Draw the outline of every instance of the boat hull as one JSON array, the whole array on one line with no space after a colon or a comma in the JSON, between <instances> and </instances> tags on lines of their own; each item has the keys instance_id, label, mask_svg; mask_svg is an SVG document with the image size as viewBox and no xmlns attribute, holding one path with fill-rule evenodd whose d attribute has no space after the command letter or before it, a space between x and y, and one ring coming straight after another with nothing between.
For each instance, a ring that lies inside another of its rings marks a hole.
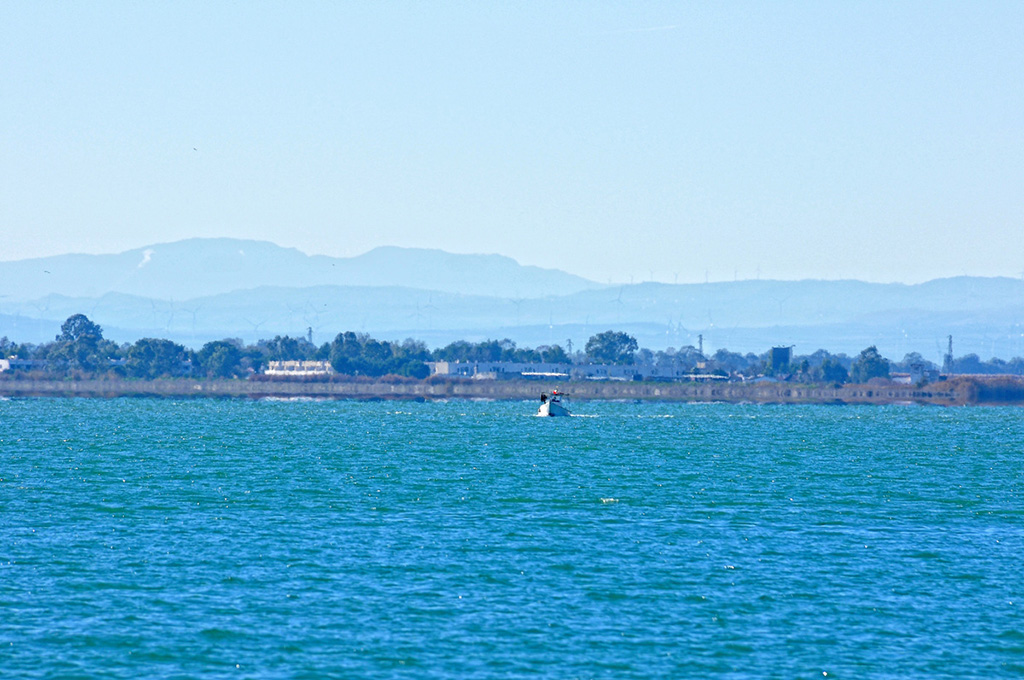
<instances>
[{"instance_id":1,"label":"boat hull","mask_svg":"<svg viewBox=\"0 0 1024 680\"><path fill-rule=\"evenodd\" d=\"M539 417L556 417L571 416L571 413L562 405L556 402L549 401L540 405L537 415Z\"/></svg>"}]
</instances>

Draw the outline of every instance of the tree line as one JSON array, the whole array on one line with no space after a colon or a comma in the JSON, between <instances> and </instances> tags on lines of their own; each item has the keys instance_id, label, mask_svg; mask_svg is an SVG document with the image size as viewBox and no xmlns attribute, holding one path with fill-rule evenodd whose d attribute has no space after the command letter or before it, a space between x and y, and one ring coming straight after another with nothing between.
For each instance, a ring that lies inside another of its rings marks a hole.
<instances>
[{"instance_id":1,"label":"tree line","mask_svg":"<svg viewBox=\"0 0 1024 680\"><path fill-rule=\"evenodd\" d=\"M326 361L340 374L376 377L395 375L420 379L427 377L430 372L427 361L492 361L572 363L568 353L558 345L519 349L512 340L488 340L477 343L458 341L432 351L421 341L409 339L399 342L381 341L362 333L340 332L332 341L318 346L305 337L277 336L247 345L240 340L231 338L207 342L198 351L161 338L143 338L133 343L119 344L103 337L102 328L82 313L66 319L54 341L37 345L13 342L6 337L0 338L0 357L27 360L32 369L62 374L108 374L144 379L190 375L223 378L240 377L263 370L270 361Z\"/></svg>"},{"instance_id":2,"label":"tree line","mask_svg":"<svg viewBox=\"0 0 1024 680\"><path fill-rule=\"evenodd\" d=\"M750 378L765 376L807 383L863 383L874 378L888 378L890 373L939 369L916 353L907 354L900 363L882 357L875 346L868 347L855 357L819 350L811 354L794 356L784 365L772 365L772 352L739 354L722 348L707 356L691 346L655 351L639 347L635 338L624 332L609 330L592 336L581 351L572 352L556 344L522 349L509 339L472 342L460 340L432 350L419 340L383 341L352 331L340 333L331 341L318 346L305 337L277 336L248 345L237 339L214 340L195 350L166 339L142 338L133 343L119 344L103 337L102 328L82 313L67 318L53 342L38 344L19 344L0 337L0 357L28 360L28 369L66 375L112 375L142 379L188 376L222 378L242 377L263 370L270 361L327 361L338 374L374 377L391 375L423 380L430 374L427 361L575 364L588 363L671 367L673 374L712 374ZM954 373L1024 373L1024 359L982 361L972 354L953 361Z\"/></svg>"}]
</instances>

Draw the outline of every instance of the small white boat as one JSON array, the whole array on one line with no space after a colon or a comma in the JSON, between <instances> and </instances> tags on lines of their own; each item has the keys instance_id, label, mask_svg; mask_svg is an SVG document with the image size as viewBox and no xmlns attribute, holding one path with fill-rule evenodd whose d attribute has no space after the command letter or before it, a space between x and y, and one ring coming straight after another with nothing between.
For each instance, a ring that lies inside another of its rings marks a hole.
<instances>
[{"instance_id":1,"label":"small white boat","mask_svg":"<svg viewBox=\"0 0 1024 680\"><path fill-rule=\"evenodd\" d=\"M558 392L558 390L553 390L550 397L544 393L541 394L541 404L538 411L537 416L542 417L571 416L570 412L565 406L562 401L564 394Z\"/></svg>"}]
</instances>

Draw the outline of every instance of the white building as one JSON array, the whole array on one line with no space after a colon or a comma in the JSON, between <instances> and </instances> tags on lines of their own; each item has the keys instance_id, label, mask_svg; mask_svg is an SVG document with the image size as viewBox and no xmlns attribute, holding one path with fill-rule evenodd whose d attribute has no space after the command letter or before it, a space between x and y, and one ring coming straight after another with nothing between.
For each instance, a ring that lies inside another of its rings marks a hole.
<instances>
[{"instance_id":1,"label":"white building","mask_svg":"<svg viewBox=\"0 0 1024 680\"><path fill-rule=\"evenodd\" d=\"M524 376L531 377L568 377L571 364L542 363L496 362L439 362L427 362L432 375L437 375L455 377L465 377L477 379L496 379L500 377Z\"/></svg>"},{"instance_id":2,"label":"white building","mask_svg":"<svg viewBox=\"0 0 1024 680\"><path fill-rule=\"evenodd\" d=\"M297 377L327 375L333 374L334 370L328 361L269 361L267 367L264 372L264 375Z\"/></svg>"}]
</instances>

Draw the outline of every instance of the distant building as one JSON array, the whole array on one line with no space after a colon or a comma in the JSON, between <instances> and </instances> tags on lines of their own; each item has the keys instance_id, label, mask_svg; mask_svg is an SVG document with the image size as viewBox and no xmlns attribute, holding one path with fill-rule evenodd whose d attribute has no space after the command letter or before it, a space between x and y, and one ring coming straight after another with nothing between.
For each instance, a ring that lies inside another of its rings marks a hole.
<instances>
[{"instance_id":1,"label":"distant building","mask_svg":"<svg viewBox=\"0 0 1024 680\"><path fill-rule=\"evenodd\" d=\"M936 382L939 378L939 371L928 364L924 362L915 362L910 364L909 369L909 374L911 382L915 384L925 382Z\"/></svg>"},{"instance_id":2,"label":"distant building","mask_svg":"<svg viewBox=\"0 0 1024 680\"><path fill-rule=\"evenodd\" d=\"M639 367L635 365L603 364L588 364L584 365L575 366L573 372L575 376L590 380L613 380L624 381L631 380L642 375Z\"/></svg>"},{"instance_id":3,"label":"distant building","mask_svg":"<svg viewBox=\"0 0 1024 680\"><path fill-rule=\"evenodd\" d=\"M718 381L726 380L727 376L705 373L695 374L680 364L670 363L657 364L649 363L639 363L630 365L608 364L577 364L498 362L440 362L427 362L432 375L487 380L506 379L513 378L595 380L626 381L640 379Z\"/></svg>"},{"instance_id":4,"label":"distant building","mask_svg":"<svg viewBox=\"0 0 1024 680\"><path fill-rule=\"evenodd\" d=\"M22 370L26 371L35 370L44 370L49 368L49 361L44 360L19 359L14 357L7 359L0 359L0 372L15 370Z\"/></svg>"},{"instance_id":5,"label":"distant building","mask_svg":"<svg viewBox=\"0 0 1024 680\"><path fill-rule=\"evenodd\" d=\"M773 347L770 352L771 366L773 370L782 370L791 363L792 355L792 346L780 347Z\"/></svg>"},{"instance_id":6,"label":"distant building","mask_svg":"<svg viewBox=\"0 0 1024 680\"><path fill-rule=\"evenodd\" d=\"M326 361L269 361L267 367L264 372L265 375L298 377L309 376L330 375L334 373L333 367Z\"/></svg>"},{"instance_id":7,"label":"distant building","mask_svg":"<svg viewBox=\"0 0 1024 680\"><path fill-rule=\"evenodd\" d=\"M548 377L556 378L561 377L568 377L571 364L503 362L453 362L439 361L427 363L432 375L456 377L464 377L483 380L516 377L531 377L535 378Z\"/></svg>"}]
</instances>

